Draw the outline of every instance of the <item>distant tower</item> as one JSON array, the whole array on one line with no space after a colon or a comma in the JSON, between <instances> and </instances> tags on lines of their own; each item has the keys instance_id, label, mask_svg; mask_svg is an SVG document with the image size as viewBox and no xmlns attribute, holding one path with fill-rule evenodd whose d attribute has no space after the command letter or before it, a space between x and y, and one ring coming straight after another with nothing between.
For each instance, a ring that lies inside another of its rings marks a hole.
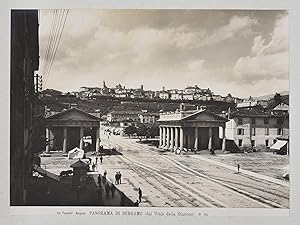
<instances>
[{"instance_id":1,"label":"distant tower","mask_svg":"<svg viewBox=\"0 0 300 225\"><path fill-rule=\"evenodd\" d=\"M103 81L103 88L107 88L107 87L105 83L105 81Z\"/></svg>"},{"instance_id":2,"label":"distant tower","mask_svg":"<svg viewBox=\"0 0 300 225\"><path fill-rule=\"evenodd\" d=\"M165 87L163 85L163 92L165 92Z\"/></svg>"},{"instance_id":3,"label":"distant tower","mask_svg":"<svg viewBox=\"0 0 300 225\"><path fill-rule=\"evenodd\" d=\"M143 85L141 85L140 88L141 91L143 91Z\"/></svg>"}]
</instances>

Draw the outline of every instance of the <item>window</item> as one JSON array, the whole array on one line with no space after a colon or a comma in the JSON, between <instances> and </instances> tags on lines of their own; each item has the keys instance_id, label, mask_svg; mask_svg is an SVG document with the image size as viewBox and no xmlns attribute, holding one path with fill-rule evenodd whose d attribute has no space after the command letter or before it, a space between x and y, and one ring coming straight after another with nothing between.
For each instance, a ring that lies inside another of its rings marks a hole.
<instances>
[{"instance_id":1,"label":"window","mask_svg":"<svg viewBox=\"0 0 300 225\"><path fill-rule=\"evenodd\" d=\"M251 123L253 124L257 123L256 122L255 118L251 118Z\"/></svg>"},{"instance_id":2,"label":"window","mask_svg":"<svg viewBox=\"0 0 300 225\"><path fill-rule=\"evenodd\" d=\"M240 135L244 135L244 129L240 128L238 129L237 130L237 134Z\"/></svg>"},{"instance_id":3,"label":"window","mask_svg":"<svg viewBox=\"0 0 300 225\"><path fill-rule=\"evenodd\" d=\"M254 147L255 145L255 140L251 140L251 146Z\"/></svg>"},{"instance_id":4,"label":"window","mask_svg":"<svg viewBox=\"0 0 300 225\"><path fill-rule=\"evenodd\" d=\"M265 128L265 135L269 135L269 128Z\"/></svg>"},{"instance_id":5,"label":"window","mask_svg":"<svg viewBox=\"0 0 300 225\"><path fill-rule=\"evenodd\" d=\"M255 136L256 134L256 128L252 128L252 135Z\"/></svg>"},{"instance_id":6,"label":"window","mask_svg":"<svg viewBox=\"0 0 300 225\"><path fill-rule=\"evenodd\" d=\"M239 117L238 120L238 124L242 124L243 123L243 119Z\"/></svg>"},{"instance_id":7,"label":"window","mask_svg":"<svg viewBox=\"0 0 300 225\"><path fill-rule=\"evenodd\" d=\"M264 118L264 124L269 124L269 118Z\"/></svg>"},{"instance_id":8,"label":"window","mask_svg":"<svg viewBox=\"0 0 300 225\"><path fill-rule=\"evenodd\" d=\"M283 135L283 128L278 128L277 131L277 135Z\"/></svg>"},{"instance_id":9,"label":"window","mask_svg":"<svg viewBox=\"0 0 300 225\"><path fill-rule=\"evenodd\" d=\"M242 147L242 139L239 139L238 142L238 147Z\"/></svg>"},{"instance_id":10,"label":"window","mask_svg":"<svg viewBox=\"0 0 300 225\"><path fill-rule=\"evenodd\" d=\"M283 125L283 118L278 118L277 120L277 124L281 125L282 123Z\"/></svg>"},{"instance_id":11,"label":"window","mask_svg":"<svg viewBox=\"0 0 300 225\"><path fill-rule=\"evenodd\" d=\"M265 140L265 146L268 147L269 147L269 140Z\"/></svg>"}]
</instances>

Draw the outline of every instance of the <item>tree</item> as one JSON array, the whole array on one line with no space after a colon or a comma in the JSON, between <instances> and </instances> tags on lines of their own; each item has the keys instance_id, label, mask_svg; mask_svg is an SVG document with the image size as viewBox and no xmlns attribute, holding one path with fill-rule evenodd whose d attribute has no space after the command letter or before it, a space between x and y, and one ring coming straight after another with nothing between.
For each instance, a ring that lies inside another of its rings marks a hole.
<instances>
[{"instance_id":1,"label":"tree","mask_svg":"<svg viewBox=\"0 0 300 225\"><path fill-rule=\"evenodd\" d=\"M154 137L159 135L159 126L156 124L151 124L153 125L149 126L148 132L148 136L153 138Z\"/></svg>"},{"instance_id":2,"label":"tree","mask_svg":"<svg viewBox=\"0 0 300 225\"><path fill-rule=\"evenodd\" d=\"M148 133L148 129L146 125L144 124L138 124L137 129L137 135L140 136L148 136L147 133Z\"/></svg>"},{"instance_id":3,"label":"tree","mask_svg":"<svg viewBox=\"0 0 300 225\"><path fill-rule=\"evenodd\" d=\"M128 135L132 135L136 133L137 133L137 128L133 125L129 125L131 126L126 127L124 131L125 134Z\"/></svg>"}]
</instances>

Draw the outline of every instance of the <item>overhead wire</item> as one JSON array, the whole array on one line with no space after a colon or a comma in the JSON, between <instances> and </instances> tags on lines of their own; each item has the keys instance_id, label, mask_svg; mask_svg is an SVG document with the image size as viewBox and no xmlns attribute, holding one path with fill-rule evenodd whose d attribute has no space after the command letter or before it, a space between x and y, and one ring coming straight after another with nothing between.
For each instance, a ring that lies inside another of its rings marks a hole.
<instances>
[{"instance_id":1,"label":"overhead wire","mask_svg":"<svg viewBox=\"0 0 300 225\"><path fill-rule=\"evenodd\" d=\"M52 24L48 41L48 44L45 56L44 73L45 81L44 86L45 86L50 75L53 63L54 63L55 57L59 46L66 21L69 11L69 9L65 9L61 10L54 10Z\"/></svg>"}]
</instances>

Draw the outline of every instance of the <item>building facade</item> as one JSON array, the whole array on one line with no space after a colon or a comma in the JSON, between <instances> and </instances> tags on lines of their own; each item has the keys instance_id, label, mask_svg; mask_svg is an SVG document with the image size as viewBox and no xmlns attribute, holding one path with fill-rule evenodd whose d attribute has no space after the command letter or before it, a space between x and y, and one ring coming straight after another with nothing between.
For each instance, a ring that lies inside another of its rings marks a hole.
<instances>
[{"instance_id":1,"label":"building facade","mask_svg":"<svg viewBox=\"0 0 300 225\"><path fill-rule=\"evenodd\" d=\"M36 135L36 127L34 123L34 109L36 97L34 81L34 73L39 69L39 65L38 18L38 10L11 10L11 54L10 77L10 164L10 205L25 205L28 181L31 175L32 164L34 151L38 151L39 145L33 146L34 139Z\"/></svg>"},{"instance_id":2,"label":"building facade","mask_svg":"<svg viewBox=\"0 0 300 225\"><path fill-rule=\"evenodd\" d=\"M282 111L279 112L273 109L276 109L276 105L272 110L267 111L258 106L250 109L241 109L234 112L230 114L229 120L226 124L226 129L227 139L233 140L239 148L253 148L263 150L268 148L276 142L277 138L283 135L289 135L289 116L288 112Z\"/></svg>"},{"instance_id":3,"label":"building facade","mask_svg":"<svg viewBox=\"0 0 300 225\"><path fill-rule=\"evenodd\" d=\"M202 150L209 150L220 149L225 150L226 137L225 132L225 124L227 120L224 118L206 110L196 110L191 111L180 111L164 113L160 114L160 119L158 120L160 131L160 142L159 144L160 148L168 149L177 153L191 150L195 151Z\"/></svg>"}]
</instances>

